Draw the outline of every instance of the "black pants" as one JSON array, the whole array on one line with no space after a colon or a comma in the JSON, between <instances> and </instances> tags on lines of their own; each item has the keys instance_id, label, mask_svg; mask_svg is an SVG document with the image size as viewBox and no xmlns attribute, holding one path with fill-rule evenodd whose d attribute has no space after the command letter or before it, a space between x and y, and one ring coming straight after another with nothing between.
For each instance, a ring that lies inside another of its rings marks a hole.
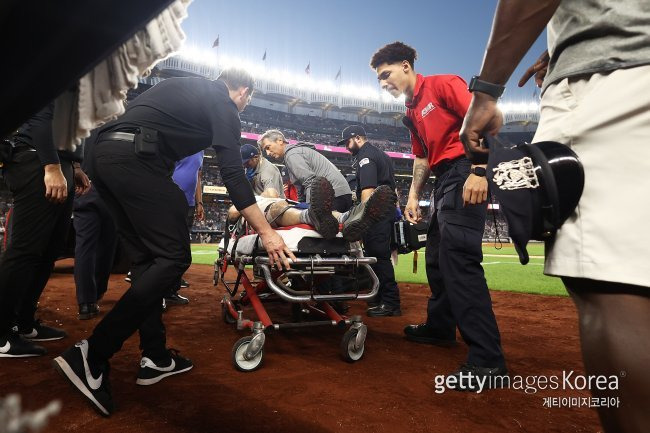
<instances>
[{"instance_id":1,"label":"black pants","mask_svg":"<svg viewBox=\"0 0 650 433\"><path fill-rule=\"evenodd\" d=\"M89 355L91 362L100 363L107 361L136 330L140 330L140 346L145 356L155 360L168 359L164 326L162 320L162 299L167 289L178 281L191 262L191 255L186 218L188 205L183 193L171 178L174 162L163 158L147 159L139 158L133 151L134 143L120 141L101 141L95 145L93 159L94 183L114 219L118 233L132 262L131 273L131 286L94 330L89 340Z\"/></svg>"},{"instance_id":2,"label":"black pants","mask_svg":"<svg viewBox=\"0 0 650 433\"><path fill-rule=\"evenodd\" d=\"M347 194L339 196L334 198L333 206L333 210L343 213L347 211L352 207L353 203L351 194Z\"/></svg>"},{"instance_id":3,"label":"black pants","mask_svg":"<svg viewBox=\"0 0 650 433\"><path fill-rule=\"evenodd\" d=\"M428 300L427 322L441 338L455 338L456 326L469 347L468 362L475 365L486 367L497 367L505 364L500 341L500 336L482 266L482 236L484 229L487 204L463 206L462 193L463 185L469 174L470 162L462 157L445 172L437 175L435 186L435 211L430 222L426 248L426 272L432 295Z\"/></svg>"},{"instance_id":4,"label":"black pants","mask_svg":"<svg viewBox=\"0 0 650 433\"><path fill-rule=\"evenodd\" d=\"M188 206L188 212L186 217L186 221L188 228L189 236L190 234L189 242L191 242L191 230L194 223L195 213L195 206ZM165 297L176 295L181 288L182 278L182 275L175 285L166 293Z\"/></svg>"},{"instance_id":5,"label":"black pants","mask_svg":"<svg viewBox=\"0 0 650 433\"><path fill-rule=\"evenodd\" d=\"M372 230L368 231L363 237L364 251L366 256L377 258L377 263L371 266L378 278L380 284L378 298L379 302L390 307L400 307L399 289L395 280L394 269L390 259L391 254L390 243L394 215L390 215L389 217L373 226Z\"/></svg>"},{"instance_id":6,"label":"black pants","mask_svg":"<svg viewBox=\"0 0 650 433\"><path fill-rule=\"evenodd\" d=\"M22 151L14 155L13 160L3 168L4 178L14 197L14 207L12 213L12 221L11 240L2 258L0 265L0 335L4 335L16 324L22 329L29 329L33 323L38 301L49 278L55 261L63 246L69 228L74 188L72 164L68 161L61 161L61 168L68 185L68 198L65 203L57 204L48 201L45 196L44 171L36 153L32 151Z\"/></svg>"},{"instance_id":7,"label":"black pants","mask_svg":"<svg viewBox=\"0 0 650 433\"><path fill-rule=\"evenodd\" d=\"M107 289L117 242L117 235L113 220L107 208L96 189L93 185L87 194L75 197L73 207L73 222L76 234L74 275L76 287L77 304L94 303L103 296Z\"/></svg>"}]
</instances>

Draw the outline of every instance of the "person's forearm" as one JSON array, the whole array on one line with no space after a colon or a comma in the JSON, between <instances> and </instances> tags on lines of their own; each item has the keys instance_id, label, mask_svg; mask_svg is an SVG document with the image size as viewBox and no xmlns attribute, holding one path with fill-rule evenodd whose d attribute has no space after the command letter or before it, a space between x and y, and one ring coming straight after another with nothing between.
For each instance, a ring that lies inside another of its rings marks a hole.
<instances>
[{"instance_id":1,"label":"person's forearm","mask_svg":"<svg viewBox=\"0 0 650 433\"><path fill-rule=\"evenodd\" d=\"M361 202L366 202L370 197L375 190L375 188L371 188L373 187L369 188L366 188L361 191Z\"/></svg>"},{"instance_id":2,"label":"person's forearm","mask_svg":"<svg viewBox=\"0 0 650 433\"><path fill-rule=\"evenodd\" d=\"M505 84L525 54L543 30L558 7L561 0L540 0L536 1L524 0L500 0L497 7L481 70L479 75L481 80L496 84Z\"/></svg>"},{"instance_id":3,"label":"person's forearm","mask_svg":"<svg viewBox=\"0 0 650 433\"><path fill-rule=\"evenodd\" d=\"M411 186L409 192L409 198L411 199L419 200L420 195L422 188L428 179L430 175L430 171L427 159L423 158L416 157L414 161L413 170L413 176Z\"/></svg>"},{"instance_id":4,"label":"person's forearm","mask_svg":"<svg viewBox=\"0 0 650 433\"><path fill-rule=\"evenodd\" d=\"M202 203L202 189L201 180L202 176L201 174L201 170L199 170L197 174L197 183L195 193L195 202L198 203Z\"/></svg>"}]
</instances>

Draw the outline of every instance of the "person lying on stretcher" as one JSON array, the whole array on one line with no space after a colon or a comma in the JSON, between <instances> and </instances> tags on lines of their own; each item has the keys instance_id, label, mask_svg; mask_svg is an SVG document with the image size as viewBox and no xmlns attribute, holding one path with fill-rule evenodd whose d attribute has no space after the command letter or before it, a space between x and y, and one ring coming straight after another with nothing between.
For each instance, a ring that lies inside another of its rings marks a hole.
<instances>
[{"instance_id":1,"label":"person lying on stretcher","mask_svg":"<svg viewBox=\"0 0 650 433\"><path fill-rule=\"evenodd\" d=\"M370 227L386 217L388 213L394 212L394 204L396 200L395 192L388 186L380 186L376 188L367 201L354 205L348 212L342 213L331 210L334 199L334 189L327 179L323 177L316 177L313 182L310 191L311 203L307 209L300 209L291 204L285 199L256 196L257 204L265 215L268 222L274 227L283 227L301 224L311 225L323 238L328 239L335 238L339 231L339 224L343 224L342 234L344 239L349 242L358 241ZM234 222L241 216L234 206L231 206L228 212L228 222Z\"/></svg>"}]
</instances>

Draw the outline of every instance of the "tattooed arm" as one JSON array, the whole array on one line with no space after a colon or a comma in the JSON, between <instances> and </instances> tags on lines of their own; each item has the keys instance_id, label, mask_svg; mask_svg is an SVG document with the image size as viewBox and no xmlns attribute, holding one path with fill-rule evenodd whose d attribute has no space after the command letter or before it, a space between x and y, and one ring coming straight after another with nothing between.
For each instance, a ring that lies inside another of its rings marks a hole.
<instances>
[{"instance_id":1,"label":"tattooed arm","mask_svg":"<svg viewBox=\"0 0 650 433\"><path fill-rule=\"evenodd\" d=\"M405 210L405 216L408 221L415 223L421 219L421 212L419 206L419 199L422 188L430 176L430 171L427 159L416 157L413 166L413 175L412 182L409 193L408 200Z\"/></svg>"}]
</instances>

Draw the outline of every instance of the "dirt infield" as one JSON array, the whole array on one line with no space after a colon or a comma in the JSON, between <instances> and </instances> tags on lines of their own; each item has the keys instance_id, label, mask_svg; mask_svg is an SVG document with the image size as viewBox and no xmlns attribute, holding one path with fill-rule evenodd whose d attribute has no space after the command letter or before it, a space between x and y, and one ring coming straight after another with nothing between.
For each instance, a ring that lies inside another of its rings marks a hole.
<instances>
[{"instance_id":1,"label":"dirt infield","mask_svg":"<svg viewBox=\"0 0 650 433\"><path fill-rule=\"evenodd\" d=\"M108 419L101 418L51 367L51 359L79 339L87 336L97 320L79 321L76 317L75 292L69 262L62 262L51 279L41 300L40 316L49 324L55 322L71 334L66 340L44 344L50 352L46 357L29 359L4 359L0 361L0 395L15 392L22 394L25 408L33 411L56 397L64 402L62 413L51 421L48 432L223 432L484 432L510 431L533 432L595 432L601 430L595 410L584 408L544 408L544 397L588 397L588 392L575 390L540 391L529 395L522 390L495 390L482 393L435 392L434 376L450 373L466 358L465 345L446 349L406 342L402 336L402 326L422 320L428 291L426 286L401 284L403 317L395 318L363 318L369 329L364 358L357 363L347 364L338 356L343 329L327 328L270 333L266 340L264 364L260 370L250 373L239 373L231 366L230 355L233 343L249 332L239 331L221 321L219 301L224 289L212 287L211 267L196 265L189 270L186 278L192 285L183 293L191 299L191 305L171 308L165 315L169 344L194 361L196 367L187 374L178 375L153 386L136 386L135 381L140 357L137 336L130 339L112 361L111 380L116 407L116 413ZM493 292L492 296L511 375L561 376L563 371L582 372L575 308L569 298ZM121 275L114 275L101 310L107 311L127 286ZM284 317L289 309L280 304L270 317ZM352 313L362 314L365 306L353 303Z\"/></svg>"}]
</instances>

